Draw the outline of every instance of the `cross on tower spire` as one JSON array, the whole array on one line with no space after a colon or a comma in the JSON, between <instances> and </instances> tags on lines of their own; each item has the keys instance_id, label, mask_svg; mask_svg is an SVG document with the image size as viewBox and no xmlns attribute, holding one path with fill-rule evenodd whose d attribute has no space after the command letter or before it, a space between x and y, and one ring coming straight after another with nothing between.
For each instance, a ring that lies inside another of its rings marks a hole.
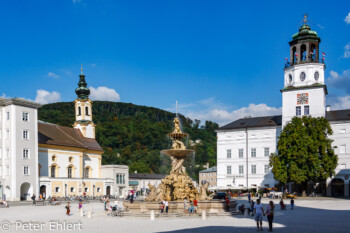
<instances>
[{"instance_id":1,"label":"cross on tower spire","mask_svg":"<svg viewBox=\"0 0 350 233\"><path fill-rule=\"evenodd\" d=\"M304 15L303 21L304 25L309 23L308 22L307 16L309 15L305 14Z\"/></svg>"}]
</instances>

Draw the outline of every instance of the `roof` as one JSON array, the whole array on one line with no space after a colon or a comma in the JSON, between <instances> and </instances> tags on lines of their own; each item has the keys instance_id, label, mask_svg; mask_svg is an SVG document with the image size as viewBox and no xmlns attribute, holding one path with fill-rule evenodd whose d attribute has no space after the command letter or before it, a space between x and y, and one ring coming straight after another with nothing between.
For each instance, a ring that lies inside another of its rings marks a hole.
<instances>
[{"instance_id":1,"label":"roof","mask_svg":"<svg viewBox=\"0 0 350 233\"><path fill-rule=\"evenodd\" d=\"M266 127L281 126L282 124L282 118L281 114L276 116L266 116L262 117L246 118L239 119L233 122L219 128L218 130L223 130L238 129L247 128Z\"/></svg>"},{"instance_id":2,"label":"roof","mask_svg":"<svg viewBox=\"0 0 350 233\"><path fill-rule=\"evenodd\" d=\"M4 98L0 98L0 106L16 105L21 106L37 109L42 106L40 104L30 101L20 98L10 98L8 99Z\"/></svg>"},{"instance_id":3,"label":"roof","mask_svg":"<svg viewBox=\"0 0 350 233\"><path fill-rule=\"evenodd\" d=\"M335 121L350 120L350 109L344 109L346 110L341 110L327 111L326 114L326 119L329 121Z\"/></svg>"},{"instance_id":4,"label":"roof","mask_svg":"<svg viewBox=\"0 0 350 233\"><path fill-rule=\"evenodd\" d=\"M161 179L165 178L166 174L155 174L139 173L129 173L129 179Z\"/></svg>"},{"instance_id":5,"label":"roof","mask_svg":"<svg viewBox=\"0 0 350 233\"><path fill-rule=\"evenodd\" d=\"M38 121L38 129L39 143L53 145L65 146L82 148L91 150L104 151L95 139L89 138L84 137L79 129L68 127L61 126L54 124L49 123L40 121Z\"/></svg>"},{"instance_id":6,"label":"roof","mask_svg":"<svg viewBox=\"0 0 350 233\"><path fill-rule=\"evenodd\" d=\"M210 168L209 168L205 170L200 171L199 173L204 173L217 172L217 167L215 166Z\"/></svg>"},{"instance_id":7,"label":"roof","mask_svg":"<svg viewBox=\"0 0 350 233\"><path fill-rule=\"evenodd\" d=\"M315 83L311 85L301 86L296 86L298 87L292 86L288 86L280 90L282 92L292 90L298 89L302 89L319 88L323 88L326 94L328 94L327 86L323 84L317 83Z\"/></svg>"}]
</instances>

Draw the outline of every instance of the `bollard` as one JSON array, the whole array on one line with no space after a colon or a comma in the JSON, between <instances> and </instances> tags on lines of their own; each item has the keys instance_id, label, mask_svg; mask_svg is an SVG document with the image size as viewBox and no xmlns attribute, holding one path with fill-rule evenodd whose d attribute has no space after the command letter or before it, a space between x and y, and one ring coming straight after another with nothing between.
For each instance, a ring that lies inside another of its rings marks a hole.
<instances>
[{"instance_id":1,"label":"bollard","mask_svg":"<svg viewBox=\"0 0 350 233\"><path fill-rule=\"evenodd\" d=\"M244 211L244 217L249 217L248 211L247 207Z\"/></svg>"},{"instance_id":2,"label":"bollard","mask_svg":"<svg viewBox=\"0 0 350 233\"><path fill-rule=\"evenodd\" d=\"M204 210L202 210L202 220L206 220L206 211Z\"/></svg>"},{"instance_id":3,"label":"bollard","mask_svg":"<svg viewBox=\"0 0 350 233\"><path fill-rule=\"evenodd\" d=\"M88 212L88 218L92 218L92 207L90 205L90 208Z\"/></svg>"},{"instance_id":4,"label":"bollard","mask_svg":"<svg viewBox=\"0 0 350 233\"><path fill-rule=\"evenodd\" d=\"M151 215L150 216L152 222L153 220L154 222L155 218L154 210L151 210Z\"/></svg>"}]
</instances>

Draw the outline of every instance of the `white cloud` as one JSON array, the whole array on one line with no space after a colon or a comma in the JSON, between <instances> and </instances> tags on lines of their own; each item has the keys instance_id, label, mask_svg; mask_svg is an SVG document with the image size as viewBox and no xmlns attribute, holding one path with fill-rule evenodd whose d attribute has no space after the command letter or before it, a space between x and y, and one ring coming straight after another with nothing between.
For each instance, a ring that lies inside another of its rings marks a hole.
<instances>
[{"instance_id":1,"label":"white cloud","mask_svg":"<svg viewBox=\"0 0 350 233\"><path fill-rule=\"evenodd\" d=\"M340 74L332 70L330 72L330 76L327 80L329 86L339 89L343 89L349 93L350 93L350 70L345 70Z\"/></svg>"},{"instance_id":2,"label":"white cloud","mask_svg":"<svg viewBox=\"0 0 350 233\"><path fill-rule=\"evenodd\" d=\"M227 124L236 120L247 116L256 117L260 116L281 115L281 108L270 107L265 104L255 104L251 103L249 106L236 109L232 109L234 107L225 105L217 101L213 98L201 100L193 104L186 104L184 105L180 104L178 108L180 113L192 119L198 119L203 123L207 120L209 120L217 123L221 126ZM174 107L167 109L168 111L175 111Z\"/></svg>"},{"instance_id":3,"label":"white cloud","mask_svg":"<svg viewBox=\"0 0 350 233\"><path fill-rule=\"evenodd\" d=\"M346 58L350 58L350 43L348 43L344 48L344 57Z\"/></svg>"},{"instance_id":4,"label":"white cloud","mask_svg":"<svg viewBox=\"0 0 350 233\"><path fill-rule=\"evenodd\" d=\"M350 11L346 17L345 17L344 21L348 24L350 24Z\"/></svg>"},{"instance_id":5,"label":"white cloud","mask_svg":"<svg viewBox=\"0 0 350 233\"><path fill-rule=\"evenodd\" d=\"M333 110L350 109L350 96L341 96L343 97L338 97L332 98L332 99L329 103L331 106L332 110Z\"/></svg>"},{"instance_id":6,"label":"white cloud","mask_svg":"<svg viewBox=\"0 0 350 233\"><path fill-rule=\"evenodd\" d=\"M54 78L59 78L59 75L56 74L52 72L50 72L49 71L48 76Z\"/></svg>"},{"instance_id":7,"label":"white cloud","mask_svg":"<svg viewBox=\"0 0 350 233\"><path fill-rule=\"evenodd\" d=\"M91 92L90 97L93 100L99 100L112 101L116 102L120 101L120 95L113 89L106 87L99 87L95 88L91 86L90 89Z\"/></svg>"},{"instance_id":8,"label":"white cloud","mask_svg":"<svg viewBox=\"0 0 350 233\"><path fill-rule=\"evenodd\" d=\"M60 93L54 91L50 92L42 89L38 89L40 90L37 90L37 94L35 100L35 102L42 104L46 104L50 103L59 102L61 100L61 96Z\"/></svg>"}]
</instances>

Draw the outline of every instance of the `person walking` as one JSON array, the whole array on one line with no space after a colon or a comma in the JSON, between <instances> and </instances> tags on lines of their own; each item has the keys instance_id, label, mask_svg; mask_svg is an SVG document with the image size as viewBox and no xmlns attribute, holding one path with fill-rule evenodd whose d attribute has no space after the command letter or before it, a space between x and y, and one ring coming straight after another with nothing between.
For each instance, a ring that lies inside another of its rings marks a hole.
<instances>
[{"instance_id":1,"label":"person walking","mask_svg":"<svg viewBox=\"0 0 350 233\"><path fill-rule=\"evenodd\" d=\"M290 202L291 210L295 209L294 208L294 198L292 197Z\"/></svg>"},{"instance_id":2,"label":"person walking","mask_svg":"<svg viewBox=\"0 0 350 233\"><path fill-rule=\"evenodd\" d=\"M67 204L65 208L66 208L66 215L69 216L70 216L70 202L67 202Z\"/></svg>"},{"instance_id":3,"label":"person walking","mask_svg":"<svg viewBox=\"0 0 350 233\"><path fill-rule=\"evenodd\" d=\"M198 200L197 202L196 197L193 201L194 207L194 212L197 213L198 207Z\"/></svg>"},{"instance_id":4,"label":"person walking","mask_svg":"<svg viewBox=\"0 0 350 233\"><path fill-rule=\"evenodd\" d=\"M269 225L269 231L272 232L273 230L273 225L274 213L274 209L275 207L273 201L270 201L268 206L267 207L266 213Z\"/></svg>"},{"instance_id":5,"label":"person walking","mask_svg":"<svg viewBox=\"0 0 350 233\"><path fill-rule=\"evenodd\" d=\"M248 193L248 201L250 204L251 200L251 195L249 191Z\"/></svg>"},{"instance_id":6,"label":"person walking","mask_svg":"<svg viewBox=\"0 0 350 233\"><path fill-rule=\"evenodd\" d=\"M227 212L231 211L230 210L230 199L227 195L225 198Z\"/></svg>"},{"instance_id":7,"label":"person walking","mask_svg":"<svg viewBox=\"0 0 350 233\"><path fill-rule=\"evenodd\" d=\"M164 211L164 201L161 201L161 207L160 205L161 211L162 214Z\"/></svg>"},{"instance_id":8,"label":"person walking","mask_svg":"<svg viewBox=\"0 0 350 233\"><path fill-rule=\"evenodd\" d=\"M169 204L168 201L165 201L164 203L165 211L168 215Z\"/></svg>"},{"instance_id":9,"label":"person walking","mask_svg":"<svg viewBox=\"0 0 350 233\"><path fill-rule=\"evenodd\" d=\"M192 215L194 211L194 205L193 201L190 201L189 215Z\"/></svg>"},{"instance_id":10,"label":"person walking","mask_svg":"<svg viewBox=\"0 0 350 233\"><path fill-rule=\"evenodd\" d=\"M254 208L255 220L257 224L257 231L261 230L262 231L263 231L262 226L262 218L264 214L264 211L259 199L257 199L256 204L255 203ZM260 228L259 226L260 224Z\"/></svg>"},{"instance_id":11,"label":"person walking","mask_svg":"<svg viewBox=\"0 0 350 233\"><path fill-rule=\"evenodd\" d=\"M80 216L83 216L83 212L82 205L83 207L82 202L80 199L78 207L79 208L79 212Z\"/></svg>"},{"instance_id":12,"label":"person walking","mask_svg":"<svg viewBox=\"0 0 350 233\"><path fill-rule=\"evenodd\" d=\"M34 193L31 198L33 200L33 204L31 205L36 205L36 195Z\"/></svg>"}]
</instances>

